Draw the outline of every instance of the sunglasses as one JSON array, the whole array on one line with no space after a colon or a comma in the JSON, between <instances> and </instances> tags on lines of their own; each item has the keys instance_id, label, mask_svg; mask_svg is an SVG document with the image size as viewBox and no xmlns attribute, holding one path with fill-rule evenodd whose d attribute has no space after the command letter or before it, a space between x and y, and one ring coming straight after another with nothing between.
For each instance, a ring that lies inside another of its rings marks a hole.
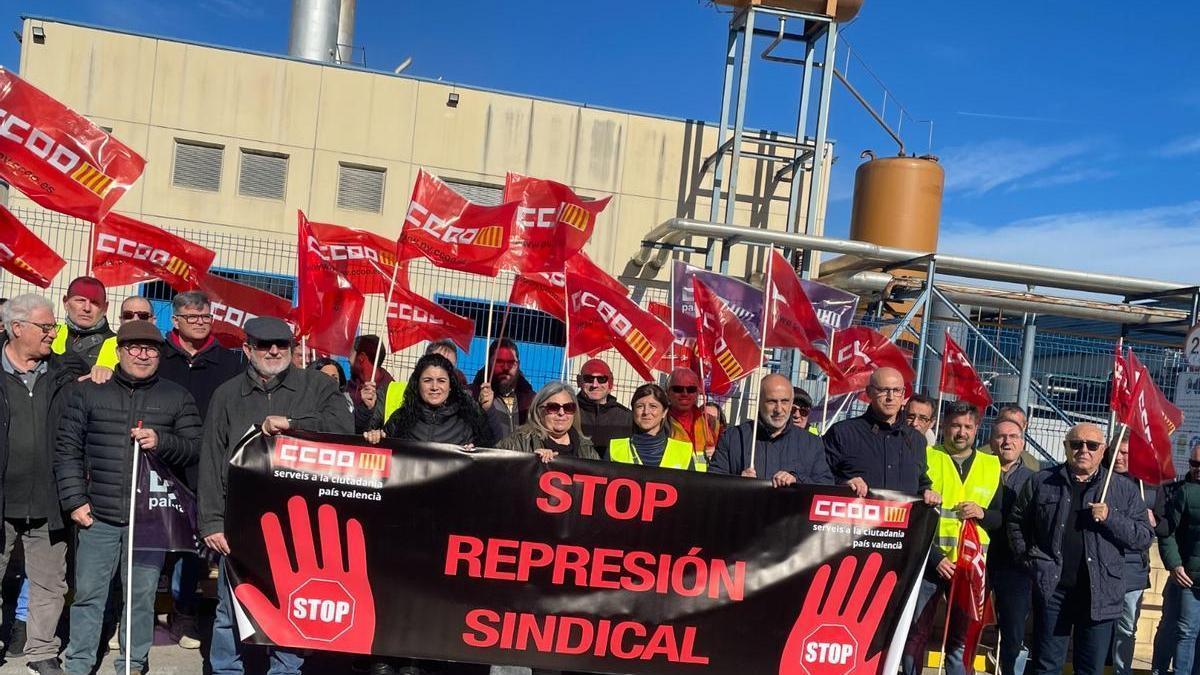
<instances>
[{"instance_id":1,"label":"sunglasses","mask_svg":"<svg viewBox=\"0 0 1200 675\"><path fill-rule=\"evenodd\" d=\"M252 345L253 349L260 351L268 351L273 347L277 348L280 351L285 351L291 348L292 344L290 340L277 340L275 341L255 341Z\"/></svg>"},{"instance_id":2,"label":"sunglasses","mask_svg":"<svg viewBox=\"0 0 1200 675\"><path fill-rule=\"evenodd\" d=\"M811 407L807 405L798 403L794 403L793 407L793 411L802 415L808 415L811 411Z\"/></svg>"},{"instance_id":3,"label":"sunglasses","mask_svg":"<svg viewBox=\"0 0 1200 675\"><path fill-rule=\"evenodd\" d=\"M676 385L670 387L671 392L677 394L695 394L699 390L697 386L680 386Z\"/></svg>"},{"instance_id":4,"label":"sunglasses","mask_svg":"<svg viewBox=\"0 0 1200 675\"><path fill-rule=\"evenodd\" d=\"M150 320L154 313L147 311L122 311L120 314L120 319L124 321L135 320Z\"/></svg>"},{"instance_id":5,"label":"sunglasses","mask_svg":"<svg viewBox=\"0 0 1200 675\"><path fill-rule=\"evenodd\" d=\"M582 374L580 377L580 381L584 383L592 383L605 384L609 381L609 377L606 375L596 375Z\"/></svg>"},{"instance_id":6,"label":"sunglasses","mask_svg":"<svg viewBox=\"0 0 1200 675\"><path fill-rule=\"evenodd\" d=\"M542 406L543 411L548 414L574 414L578 408L575 402L561 403L551 402L551 403L547 403Z\"/></svg>"},{"instance_id":7,"label":"sunglasses","mask_svg":"<svg viewBox=\"0 0 1200 675\"><path fill-rule=\"evenodd\" d=\"M1077 451L1081 449L1086 445L1089 452L1097 452L1104 443L1098 441L1074 439L1069 439L1065 442L1068 448L1073 451Z\"/></svg>"}]
</instances>

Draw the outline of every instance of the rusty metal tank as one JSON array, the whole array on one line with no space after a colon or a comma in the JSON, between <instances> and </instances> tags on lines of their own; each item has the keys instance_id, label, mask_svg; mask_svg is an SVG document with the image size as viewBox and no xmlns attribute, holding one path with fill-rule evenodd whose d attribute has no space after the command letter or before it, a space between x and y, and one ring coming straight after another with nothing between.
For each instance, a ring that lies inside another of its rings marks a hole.
<instances>
[{"instance_id":1,"label":"rusty metal tank","mask_svg":"<svg viewBox=\"0 0 1200 675\"><path fill-rule=\"evenodd\" d=\"M850 227L850 238L885 246L932 252L937 250L941 206L945 179L944 170L933 156L920 157L908 156L877 158L868 150L862 154L870 159L858 167L856 173Z\"/></svg>"},{"instance_id":2,"label":"rusty metal tank","mask_svg":"<svg viewBox=\"0 0 1200 675\"><path fill-rule=\"evenodd\" d=\"M828 0L713 0L716 4L742 8L751 5L780 8L815 14L828 16ZM865 0L838 0L833 15L836 21L841 22L849 21L859 14Z\"/></svg>"}]
</instances>

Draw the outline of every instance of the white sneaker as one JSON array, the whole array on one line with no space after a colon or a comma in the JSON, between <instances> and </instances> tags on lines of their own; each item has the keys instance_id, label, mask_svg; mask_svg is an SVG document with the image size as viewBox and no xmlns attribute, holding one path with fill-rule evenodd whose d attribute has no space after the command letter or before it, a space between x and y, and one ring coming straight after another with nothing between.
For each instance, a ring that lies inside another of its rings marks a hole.
<instances>
[{"instance_id":1,"label":"white sneaker","mask_svg":"<svg viewBox=\"0 0 1200 675\"><path fill-rule=\"evenodd\" d=\"M201 645L201 641L188 635L184 635L179 638L178 645L182 648L192 650L199 649Z\"/></svg>"},{"instance_id":2,"label":"white sneaker","mask_svg":"<svg viewBox=\"0 0 1200 675\"><path fill-rule=\"evenodd\" d=\"M112 636L108 642L108 648L113 651L120 651L120 632L123 628L118 624L115 629Z\"/></svg>"}]
</instances>

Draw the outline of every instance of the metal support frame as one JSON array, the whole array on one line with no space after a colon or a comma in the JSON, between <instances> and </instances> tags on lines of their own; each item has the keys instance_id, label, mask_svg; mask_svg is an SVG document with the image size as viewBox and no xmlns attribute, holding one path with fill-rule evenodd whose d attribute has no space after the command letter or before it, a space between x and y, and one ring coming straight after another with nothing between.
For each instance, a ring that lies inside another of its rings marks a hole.
<instances>
[{"instance_id":1,"label":"metal support frame","mask_svg":"<svg viewBox=\"0 0 1200 675\"><path fill-rule=\"evenodd\" d=\"M834 76L838 29L837 22L830 22L825 32L825 51L821 87L818 103L818 110L814 143L815 148L810 170L809 191L803 234L816 235L816 221L821 194L824 189L823 180L823 165L826 160L826 148L829 110ZM812 252L806 249L801 256L801 276L808 279ZM801 106L806 106L808 101L801 101ZM789 211L789 223L793 214Z\"/></svg>"},{"instance_id":2,"label":"metal support frame","mask_svg":"<svg viewBox=\"0 0 1200 675\"><path fill-rule=\"evenodd\" d=\"M1028 410L1035 352L1037 315L1026 313L1023 319L1023 334L1021 367L1019 377L1017 405L1024 410Z\"/></svg>"},{"instance_id":3,"label":"metal support frame","mask_svg":"<svg viewBox=\"0 0 1200 675\"><path fill-rule=\"evenodd\" d=\"M934 303L932 297L927 297L924 308L924 316L920 331L920 342L921 346L928 344L928 331L933 318L933 309ZM928 256L925 287L927 296L931 293L936 293L934 282L936 271L936 256ZM924 381L924 375L926 364L926 354L923 348L919 350L915 381L918 385Z\"/></svg>"}]
</instances>

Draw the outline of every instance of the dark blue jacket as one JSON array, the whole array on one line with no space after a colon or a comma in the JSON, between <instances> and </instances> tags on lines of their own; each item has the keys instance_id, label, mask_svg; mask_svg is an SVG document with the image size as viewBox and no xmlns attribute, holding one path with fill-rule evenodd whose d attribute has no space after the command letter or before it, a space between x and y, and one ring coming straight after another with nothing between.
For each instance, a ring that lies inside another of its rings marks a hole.
<instances>
[{"instance_id":1,"label":"dark blue jacket","mask_svg":"<svg viewBox=\"0 0 1200 675\"><path fill-rule=\"evenodd\" d=\"M754 468L759 479L769 479L779 471L786 471L794 475L799 483L833 485L833 476L828 465L821 438L803 429L791 425L790 421L780 436L769 438L769 427L760 422L758 431L757 448L754 459ZM713 474L738 475L750 465L751 439L753 420L748 420L736 426L727 428L718 440L716 448L708 466L708 472Z\"/></svg>"},{"instance_id":2,"label":"dark blue jacket","mask_svg":"<svg viewBox=\"0 0 1200 675\"><path fill-rule=\"evenodd\" d=\"M1008 534L1014 557L1026 565L1033 576L1035 590L1044 600L1054 593L1061 577L1063 556L1062 541L1069 510L1073 508L1084 509L1090 503L1099 501L1107 470L1101 467L1085 490L1081 504L1071 504L1068 480L1074 480L1063 464L1037 472L1025 485L1010 515ZM1090 614L1092 620L1099 622L1121 616L1126 589L1124 556L1126 551L1148 550L1153 536L1144 504L1135 485L1130 481L1113 479L1108 492L1109 517L1101 524L1088 519L1083 538L1084 552L1090 583Z\"/></svg>"},{"instance_id":3,"label":"dark blue jacket","mask_svg":"<svg viewBox=\"0 0 1200 675\"><path fill-rule=\"evenodd\" d=\"M871 490L892 490L920 497L932 484L927 474L926 441L924 435L898 419L892 424L878 418L869 409L864 415L834 424L823 437L829 466L837 483L844 483L855 477L861 477Z\"/></svg>"},{"instance_id":4,"label":"dark blue jacket","mask_svg":"<svg viewBox=\"0 0 1200 675\"><path fill-rule=\"evenodd\" d=\"M1148 589L1151 585L1149 573L1150 567L1149 548L1142 550L1131 549L1126 551L1124 556L1126 589L1128 591ZM1141 500L1142 490L1138 480L1126 474L1118 474L1113 480L1123 478L1131 483L1146 509L1153 509L1157 496L1157 486L1144 485L1144 500Z\"/></svg>"},{"instance_id":5,"label":"dark blue jacket","mask_svg":"<svg viewBox=\"0 0 1200 675\"><path fill-rule=\"evenodd\" d=\"M1008 540L1007 528L1013 508L1025 484L1036 473L1019 460L1008 473L1002 473L999 493L1002 518L1002 524L998 531L990 532L991 542L987 556L987 565L993 569L1000 567L1010 568L1017 567L1024 568L1015 558Z\"/></svg>"}]
</instances>

